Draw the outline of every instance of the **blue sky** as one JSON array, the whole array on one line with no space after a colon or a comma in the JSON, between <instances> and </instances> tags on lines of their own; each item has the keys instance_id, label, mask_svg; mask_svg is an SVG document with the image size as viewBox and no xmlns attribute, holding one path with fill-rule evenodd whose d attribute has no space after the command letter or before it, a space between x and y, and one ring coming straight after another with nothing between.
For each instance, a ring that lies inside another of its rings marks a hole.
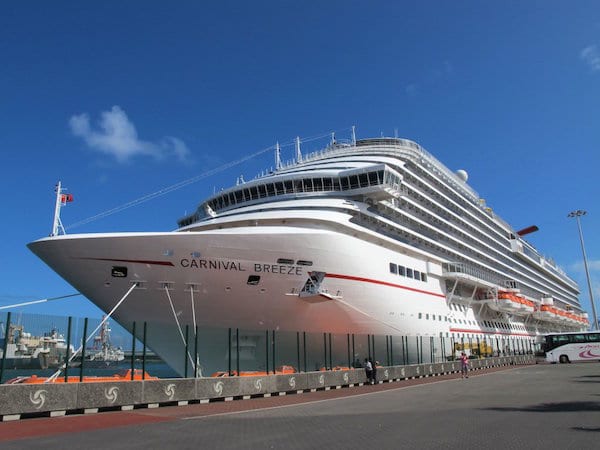
<instances>
[{"instance_id":1,"label":"blue sky","mask_svg":"<svg viewBox=\"0 0 600 450\"><path fill-rule=\"evenodd\" d=\"M125 2L17 2L0 6L0 148L3 200L0 305L69 294L74 290L27 250L26 243L51 233L54 185L59 178L76 199L63 210L62 219L69 232L160 231L175 229L177 220L215 190L232 185L240 174L247 179L274 165L271 151L146 203L74 228L69 226L168 186L192 178L280 142L335 132L343 138L355 124L359 138L396 134L420 143L451 169L466 169L471 185L499 215L518 229L535 223L541 229L528 239L542 252L551 256L580 283L582 304L590 310L576 223L566 215L574 208L588 211L582 222L596 296L600 298L600 224L598 171L600 138L600 4L595 1L482 1L362 2L357 1L297 2L282 0L270 2ZM98 317L101 313L85 299L77 298L25 308L21 311ZM283 158L293 158L293 147L283 147Z\"/></svg>"}]
</instances>

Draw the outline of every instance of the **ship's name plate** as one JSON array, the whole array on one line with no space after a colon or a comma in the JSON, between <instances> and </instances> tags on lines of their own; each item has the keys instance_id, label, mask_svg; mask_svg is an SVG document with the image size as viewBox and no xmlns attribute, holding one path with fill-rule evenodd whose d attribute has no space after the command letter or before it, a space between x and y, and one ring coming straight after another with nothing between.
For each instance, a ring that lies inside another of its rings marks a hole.
<instances>
[{"instance_id":1,"label":"ship's name plate","mask_svg":"<svg viewBox=\"0 0 600 450\"><path fill-rule=\"evenodd\" d=\"M211 270L240 271L240 272L247 271L246 265L239 261L223 260L219 260L187 258L180 259L180 265L185 268L193 268ZM253 271L257 273L266 273L292 275L302 275L303 268L299 266L295 266L271 264L263 264L255 263L250 266Z\"/></svg>"}]
</instances>

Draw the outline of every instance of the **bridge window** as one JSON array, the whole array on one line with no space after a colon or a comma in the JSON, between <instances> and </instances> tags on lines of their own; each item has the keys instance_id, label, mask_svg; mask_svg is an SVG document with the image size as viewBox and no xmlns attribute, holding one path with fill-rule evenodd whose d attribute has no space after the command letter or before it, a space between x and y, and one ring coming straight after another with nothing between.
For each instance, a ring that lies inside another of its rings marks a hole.
<instances>
[{"instance_id":1,"label":"bridge window","mask_svg":"<svg viewBox=\"0 0 600 450\"><path fill-rule=\"evenodd\" d=\"M396 274L398 273L398 269L397 265L393 263L389 263L389 267L390 273Z\"/></svg>"}]
</instances>

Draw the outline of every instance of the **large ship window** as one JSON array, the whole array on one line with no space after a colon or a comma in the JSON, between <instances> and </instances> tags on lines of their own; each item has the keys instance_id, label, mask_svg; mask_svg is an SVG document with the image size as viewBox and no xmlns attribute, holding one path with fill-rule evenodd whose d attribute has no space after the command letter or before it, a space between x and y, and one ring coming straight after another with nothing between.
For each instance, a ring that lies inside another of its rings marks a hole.
<instances>
[{"instance_id":1,"label":"large ship window","mask_svg":"<svg viewBox=\"0 0 600 450\"><path fill-rule=\"evenodd\" d=\"M285 191L288 193L293 193L294 191L293 182L290 180L285 180L284 183Z\"/></svg>"},{"instance_id":2,"label":"large ship window","mask_svg":"<svg viewBox=\"0 0 600 450\"><path fill-rule=\"evenodd\" d=\"M341 177L340 181L342 190L349 190L350 186L349 178L347 177Z\"/></svg>"},{"instance_id":3,"label":"large ship window","mask_svg":"<svg viewBox=\"0 0 600 450\"><path fill-rule=\"evenodd\" d=\"M320 178L314 178L312 179L314 191L323 191L323 180Z\"/></svg>"},{"instance_id":4,"label":"large ship window","mask_svg":"<svg viewBox=\"0 0 600 450\"><path fill-rule=\"evenodd\" d=\"M413 270L409 268L407 268L406 271L406 276L409 278L413 278Z\"/></svg>"},{"instance_id":5,"label":"large ship window","mask_svg":"<svg viewBox=\"0 0 600 450\"><path fill-rule=\"evenodd\" d=\"M420 280L420 272L416 270L415 271L414 269L413 274L414 279L419 280Z\"/></svg>"},{"instance_id":6,"label":"large ship window","mask_svg":"<svg viewBox=\"0 0 600 450\"><path fill-rule=\"evenodd\" d=\"M267 193L265 185L260 185L258 186L259 190L259 196L262 198L267 196Z\"/></svg>"},{"instance_id":7,"label":"large ship window","mask_svg":"<svg viewBox=\"0 0 600 450\"><path fill-rule=\"evenodd\" d=\"M371 185L375 185L380 184L378 178L378 172L371 172L368 174L370 186Z\"/></svg>"},{"instance_id":8,"label":"large ship window","mask_svg":"<svg viewBox=\"0 0 600 450\"><path fill-rule=\"evenodd\" d=\"M401 276L406 276L406 270L404 266L399 265L398 268L398 274Z\"/></svg>"},{"instance_id":9,"label":"large ship window","mask_svg":"<svg viewBox=\"0 0 600 450\"><path fill-rule=\"evenodd\" d=\"M426 282L427 282L427 274L423 272L421 272L421 281Z\"/></svg>"},{"instance_id":10,"label":"large ship window","mask_svg":"<svg viewBox=\"0 0 600 450\"><path fill-rule=\"evenodd\" d=\"M369 185L369 183L368 174L364 173L366 174L361 174L359 175L359 179L360 187L368 187Z\"/></svg>"},{"instance_id":11,"label":"large ship window","mask_svg":"<svg viewBox=\"0 0 600 450\"><path fill-rule=\"evenodd\" d=\"M389 263L389 267L390 273L395 274L399 273L398 272L398 268L397 265L393 263Z\"/></svg>"}]
</instances>

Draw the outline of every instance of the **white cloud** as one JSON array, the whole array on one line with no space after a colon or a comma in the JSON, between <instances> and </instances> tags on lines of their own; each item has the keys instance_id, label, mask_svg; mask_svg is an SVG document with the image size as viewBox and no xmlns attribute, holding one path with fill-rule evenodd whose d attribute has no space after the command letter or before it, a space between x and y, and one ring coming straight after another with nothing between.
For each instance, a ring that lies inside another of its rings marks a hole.
<instances>
[{"instance_id":1,"label":"white cloud","mask_svg":"<svg viewBox=\"0 0 600 450\"><path fill-rule=\"evenodd\" d=\"M583 61L588 64L593 71L600 71L600 52L597 45L592 45L585 48L580 52L580 56Z\"/></svg>"},{"instance_id":2,"label":"white cloud","mask_svg":"<svg viewBox=\"0 0 600 450\"><path fill-rule=\"evenodd\" d=\"M74 135L82 138L91 149L113 156L120 162L125 162L135 156L149 156L159 159L172 156L181 161L187 160L190 152L184 142L174 137L166 137L157 143L146 141L139 139L135 126L129 119L124 111L118 106L113 106L110 111L102 111L97 130L93 129L90 124L90 119L87 113L72 116L69 121L70 128Z\"/></svg>"}]
</instances>

